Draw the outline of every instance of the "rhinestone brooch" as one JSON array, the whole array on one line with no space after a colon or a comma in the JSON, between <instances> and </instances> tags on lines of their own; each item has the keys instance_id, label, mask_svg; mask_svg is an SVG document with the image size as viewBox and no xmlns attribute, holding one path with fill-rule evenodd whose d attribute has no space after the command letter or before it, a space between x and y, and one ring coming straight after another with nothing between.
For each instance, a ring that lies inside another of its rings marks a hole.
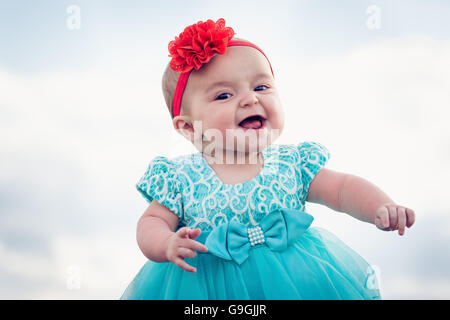
<instances>
[{"instance_id":1,"label":"rhinestone brooch","mask_svg":"<svg viewBox=\"0 0 450 320\"><path fill-rule=\"evenodd\" d=\"M261 244L265 242L265 240L262 229L258 226L252 228L248 228L248 236L251 246L253 246L257 244Z\"/></svg>"}]
</instances>

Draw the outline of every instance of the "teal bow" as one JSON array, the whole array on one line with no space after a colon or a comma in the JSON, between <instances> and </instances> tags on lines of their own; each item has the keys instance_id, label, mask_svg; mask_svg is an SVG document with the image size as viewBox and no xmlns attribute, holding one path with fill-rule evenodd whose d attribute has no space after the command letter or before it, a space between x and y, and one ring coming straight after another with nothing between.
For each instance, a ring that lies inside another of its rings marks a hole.
<instances>
[{"instance_id":1,"label":"teal bow","mask_svg":"<svg viewBox=\"0 0 450 320\"><path fill-rule=\"evenodd\" d=\"M298 239L309 227L314 219L311 215L299 210L281 208L270 213L262 219L259 225L263 232L265 241L262 245L266 245L273 251L284 251L290 243ZM248 253L252 245L249 240L248 231L248 227L241 223L235 221L231 221L220 225L211 231L207 237L205 244L208 249L208 252L226 260L233 260L240 265L248 258Z\"/></svg>"}]
</instances>

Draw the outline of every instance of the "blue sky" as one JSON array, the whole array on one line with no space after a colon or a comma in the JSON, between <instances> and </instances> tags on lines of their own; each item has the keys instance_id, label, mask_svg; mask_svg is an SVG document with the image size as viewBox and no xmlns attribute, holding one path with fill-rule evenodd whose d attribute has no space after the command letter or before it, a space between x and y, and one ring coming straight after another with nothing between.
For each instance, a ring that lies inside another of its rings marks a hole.
<instances>
[{"instance_id":1,"label":"blue sky","mask_svg":"<svg viewBox=\"0 0 450 320\"><path fill-rule=\"evenodd\" d=\"M450 177L450 132L446 119L450 119L450 2L444 1L208 1L0 1L0 146L2 150L0 175L0 299L117 299L145 261L135 242L135 226L147 204L134 187L150 160L157 155L174 156L191 150L189 145L172 131L161 90L161 77L168 60L167 44L187 26L200 20L224 18L238 36L260 45L271 61L287 118L281 143L297 143L303 140L315 140L325 145L331 152L329 168L359 175L378 185L396 201L415 210L418 217L416 226L403 237L379 231L374 227L319 205L307 204L307 210L316 217L315 223L335 233L380 270L383 293L386 298L450 298L450 257L445 246L450 241L450 222L447 181ZM71 4L80 7L81 30L69 30L67 9ZM368 8L373 5L380 9L380 29L367 28ZM81 281L81 287L73 286L73 279Z\"/></svg>"}]
</instances>

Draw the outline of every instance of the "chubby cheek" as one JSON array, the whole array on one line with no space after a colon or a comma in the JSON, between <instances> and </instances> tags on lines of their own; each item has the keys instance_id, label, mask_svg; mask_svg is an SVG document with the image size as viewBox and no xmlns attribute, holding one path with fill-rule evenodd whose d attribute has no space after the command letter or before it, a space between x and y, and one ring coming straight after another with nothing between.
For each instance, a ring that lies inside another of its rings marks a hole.
<instances>
[{"instance_id":1,"label":"chubby cheek","mask_svg":"<svg viewBox=\"0 0 450 320\"><path fill-rule=\"evenodd\" d=\"M220 131L225 135L226 129L235 128L235 122L234 115L230 112L231 108L217 108L215 109L211 109L209 113L205 115L204 120L204 129L214 129Z\"/></svg>"},{"instance_id":2,"label":"chubby cheek","mask_svg":"<svg viewBox=\"0 0 450 320\"><path fill-rule=\"evenodd\" d=\"M280 132L281 134L282 130L283 132L285 120L284 111L281 107L276 113L276 124L273 126L276 127Z\"/></svg>"},{"instance_id":3,"label":"chubby cheek","mask_svg":"<svg viewBox=\"0 0 450 320\"><path fill-rule=\"evenodd\" d=\"M214 137L214 140L222 140L224 144L226 140L223 140L226 136L227 129L234 128L235 124L234 116L230 112L226 112L226 110L221 110L213 109L209 113L204 115L202 122L202 131L205 137Z\"/></svg>"},{"instance_id":4,"label":"chubby cheek","mask_svg":"<svg viewBox=\"0 0 450 320\"><path fill-rule=\"evenodd\" d=\"M271 129L275 129L280 131L281 132L283 130L284 126L285 117L283 109L279 98L278 95L273 95L275 96L268 97L267 101L265 101L266 110L268 117L270 121L270 125Z\"/></svg>"}]
</instances>

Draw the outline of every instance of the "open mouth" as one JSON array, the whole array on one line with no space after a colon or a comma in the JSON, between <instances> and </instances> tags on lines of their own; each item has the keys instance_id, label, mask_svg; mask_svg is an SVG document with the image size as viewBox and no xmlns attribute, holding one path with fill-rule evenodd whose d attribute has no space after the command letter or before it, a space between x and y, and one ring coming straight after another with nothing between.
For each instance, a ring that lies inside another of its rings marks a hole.
<instances>
[{"instance_id":1,"label":"open mouth","mask_svg":"<svg viewBox=\"0 0 450 320\"><path fill-rule=\"evenodd\" d=\"M248 129L252 129L257 130L263 128L265 125L266 119L260 116L256 115L257 116L252 116L247 118L243 120L239 123L239 126L247 130Z\"/></svg>"}]
</instances>

